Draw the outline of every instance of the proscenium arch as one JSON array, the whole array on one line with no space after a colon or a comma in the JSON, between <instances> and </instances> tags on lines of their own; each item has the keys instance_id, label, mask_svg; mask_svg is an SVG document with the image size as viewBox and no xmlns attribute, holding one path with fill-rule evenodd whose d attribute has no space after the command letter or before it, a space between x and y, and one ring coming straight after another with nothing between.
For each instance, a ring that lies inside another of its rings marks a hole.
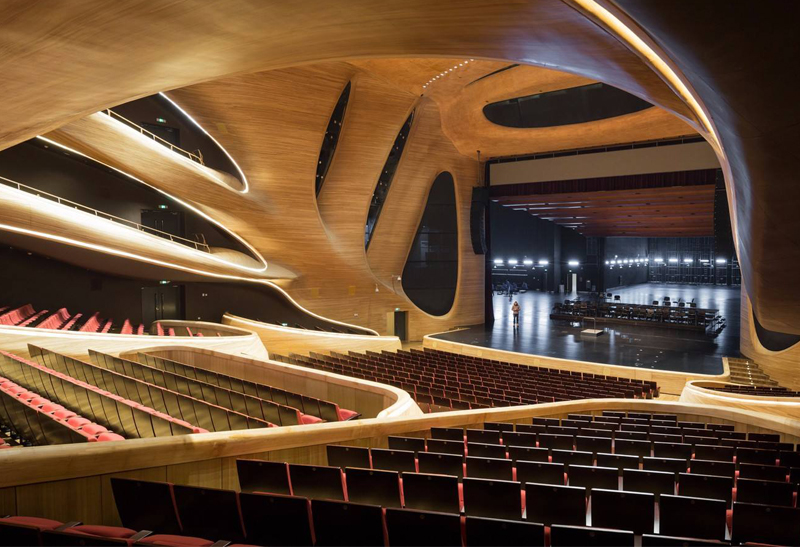
<instances>
[{"instance_id":1,"label":"proscenium arch","mask_svg":"<svg viewBox=\"0 0 800 547\"><path fill-rule=\"evenodd\" d=\"M283 2L264 3L255 8L244 0L231 0L222 7L197 1L195 6L170 5L156 13L141 14L134 25L124 16L135 2L125 0L110 6L91 0L84 4L54 7L20 2L6 9L15 26L8 34L9 52L3 60L9 84L0 94L5 131L0 135L0 146L7 146L109 106L142 96L230 75L324 61L370 57L465 57L502 60L547 67L599 80L644 98L684 119L712 140L726 175L736 232L740 216L750 230L751 214L762 220L769 213L744 201L765 190L746 186L733 196L734 174L748 184L751 172L739 157L730 165L721 142L702 128L717 132L701 98L676 67L685 65L682 58L669 59L646 33L612 3L581 0L511 2L488 6L476 0L461 2L411 0L389 10L372 0L352 0L344 11L337 5L321 3L299 15ZM745 284L756 308L770 307L770 314L759 314L766 328L784 332L800 332L795 317L800 295L781 295L765 281L784 271L758 238L736 237ZM692 25L697 14L704 15L720 7L683 4L677 7L635 6L624 0L620 3L650 25L661 10L683 10L683 22ZM725 105L712 87L702 87L702 95L714 105L714 114L731 125L744 119ZM92 53L63 67L63 52L77 41L96 45ZM168 44L156 38L167 24L183 29ZM602 10L613 12L621 23L615 26L597 15ZM726 140L739 140L735 127L727 128ZM265 19L277 30L267 35L261 32ZM767 225L768 236L779 236L779 227ZM796 244L790 243L792 259L800 257ZM62 91L55 98L48 95L54 86ZM710 30L694 27L694 33L713 34ZM648 51L636 49L635 44L648 46ZM225 27L213 23L225 17ZM146 69L147 81L137 79ZM42 85L42 74L48 74L46 85Z\"/></svg>"}]
</instances>

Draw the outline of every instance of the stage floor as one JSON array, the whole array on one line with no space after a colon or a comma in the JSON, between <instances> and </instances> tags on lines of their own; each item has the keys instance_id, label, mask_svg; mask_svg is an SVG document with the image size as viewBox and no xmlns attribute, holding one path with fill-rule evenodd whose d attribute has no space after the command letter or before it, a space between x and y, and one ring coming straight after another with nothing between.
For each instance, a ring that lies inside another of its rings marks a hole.
<instances>
[{"instance_id":1,"label":"stage floor","mask_svg":"<svg viewBox=\"0 0 800 547\"><path fill-rule=\"evenodd\" d=\"M666 296L676 302L680 297L689 302L694 297L698 307L719 309L726 322L726 327L719 334L703 333L646 326L597 326L605 332L597 337L581 336L582 328L595 328L589 318L582 327L574 327L567 321L549 319L550 311L555 303L575 296L570 295L529 292L513 296L521 305L520 324L515 330L512 325L511 303L506 295L493 297L495 320L492 326L479 325L465 330L435 335L436 338L502 350L582 361L701 374L719 374L723 373L722 356L739 356L740 288L736 287L646 283L609 291L620 296L623 303L649 304Z\"/></svg>"}]
</instances>

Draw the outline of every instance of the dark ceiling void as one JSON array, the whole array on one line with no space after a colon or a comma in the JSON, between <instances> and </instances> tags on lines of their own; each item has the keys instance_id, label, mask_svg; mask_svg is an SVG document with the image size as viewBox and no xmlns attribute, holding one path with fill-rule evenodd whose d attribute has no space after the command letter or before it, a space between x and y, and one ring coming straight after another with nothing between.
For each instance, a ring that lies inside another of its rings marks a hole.
<instances>
[{"instance_id":1,"label":"dark ceiling void","mask_svg":"<svg viewBox=\"0 0 800 547\"><path fill-rule=\"evenodd\" d=\"M583 123L606 119L637 112L654 106L642 99L606 84L597 83L588 85L515 98L489 104L484 107L483 112L488 120L501 126L517 128L541 128Z\"/></svg>"},{"instance_id":2,"label":"dark ceiling void","mask_svg":"<svg viewBox=\"0 0 800 547\"><path fill-rule=\"evenodd\" d=\"M365 226L365 248L368 248L384 203L388 195L389 190L408 138L413 121L414 111L412 111L399 132L388 156L380 175L370 203L367 220Z\"/></svg>"},{"instance_id":3,"label":"dark ceiling void","mask_svg":"<svg viewBox=\"0 0 800 547\"><path fill-rule=\"evenodd\" d=\"M341 94L328 123L320 152L319 160L317 166L315 185L315 191L318 196L324 183L328 171L333 159L336 147L342 128L344 117L350 94L351 87L351 83L348 82Z\"/></svg>"},{"instance_id":4,"label":"dark ceiling void","mask_svg":"<svg viewBox=\"0 0 800 547\"><path fill-rule=\"evenodd\" d=\"M450 310L454 302L458 278L458 231L454 181L450 172L442 172L436 177L430 190L424 212L402 274L402 284L404 292L415 305L427 313L437 316L446 315Z\"/></svg>"}]
</instances>

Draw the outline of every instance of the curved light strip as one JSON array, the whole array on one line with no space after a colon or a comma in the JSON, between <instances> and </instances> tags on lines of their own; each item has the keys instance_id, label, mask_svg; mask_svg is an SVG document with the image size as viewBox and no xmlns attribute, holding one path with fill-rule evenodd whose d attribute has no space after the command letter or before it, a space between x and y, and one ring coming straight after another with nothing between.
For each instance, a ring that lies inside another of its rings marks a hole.
<instances>
[{"instance_id":1,"label":"curved light strip","mask_svg":"<svg viewBox=\"0 0 800 547\"><path fill-rule=\"evenodd\" d=\"M227 316L230 321L245 324L257 328L261 328L267 330L277 330L289 333L313 337L325 337L344 338L350 340L367 340L374 341L377 339L391 340L400 339L396 336L377 336L330 332L325 332L306 330L280 325L272 325L232 315L226 313L223 317Z\"/></svg>"},{"instance_id":2,"label":"curved light strip","mask_svg":"<svg viewBox=\"0 0 800 547\"><path fill-rule=\"evenodd\" d=\"M208 253L203 253L204 256L208 256L213 260L236 269L244 270L255 273L260 273L266 271L269 266L263 256L252 246L248 242L216 220L192 205L144 181L133 175L105 163L74 149L48 138L41 136L37 136L38 139L68 151L71 153L84 157L115 171L152 189L173 200L217 226L232 236L250 250L264 266L260 268L253 268L246 266L232 263Z\"/></svg>"},{"instance_id":3,"label":"curved light strip","mask_svg":"<svg viewBox=\"0 0 800 547\"><path fill-rule=\"evenodd\" d=\"M107 122L117 125L120 131L126 132L130 138L140 140L142 144L155 153L161 154L170 158L170 160L177 159L184 162L186 167L198 172L204 176L212 178L223 187L239 192L236 188L232 188L230 184L221 179L218 175L220 172L190 159L182 154L178 154L173 152L165 146L159 144L153 139L146 136L129 125L112 116L108 116Z\"/></svg>"},{"instance_id":4,"label":"curved light strip","mask_svg":"<svg viewBox=\"0 0 800 547\"><path fill-rule=\"evenodd\" d=\"M25 335L34 337L63 338L75 340L84 339L92 341L104 340L109 341L112 336L114 341L169 341L175 344L181 344L189 341L194 342L199 340L201 344L207 339L207 345L214 346L213 342L218 342L222 339L229 338L240 341L242 337L247 338L257 337L256 333L249 331L221 337L213 336L198 337L157 335L131 335L115 333L64 331L52 329L44 329L3 325L0 329L0 335Z\"/></svg>"},{"instance_id":5,"label":"curved light strip","mask_svg":"<svg viewBox=\"0 0 800 547\"><path fill-rule=\"evenodd\" d=\"M702 107L684 82L660 56L643 40L617 17L593 0L574 0L578 5L608 26L616 35L624 40L634 49L647 59L656 71L661 74L692 110L716 146L717 150L722 151L720 142L713 126Z\"/></svg>"},{"instance_id":6,"label":"curved light strip","mask_svg":"<svg viewBox=\"0 0 800 547\"><path fill-rule=\"evenodd\" d=\"M91 243L84 242L61 236L0 223L0 229L80 247L104 253L145 262L169 268L188 272L204 276L235 281L242 281L266 285L280 292L296 307L303 312L322 321L335 324L349 328L365 330L372 333L376 336L380 336L378 332L370 328L349 324L321 316L305 308L295 301L284 289L268 280L249 278L227 274L215 273L176 264L170 263L124 251L119 250Z\"/></svg>"},{"instance_id":7,"label":"curved light strip","mask_svg":"<svg viewBox=\"0 0 800 547\"><path fill-rule=\"evenodd\" d=\"M243 171L235 160L221 144L210 134L191 116L181 107L176 102L170 98L163 92L159 92L159 95L165 99L177 109L185 116L220 148L236 168L240 175L244 188L240 193L244 194L249 192L249 183Z\"/></svg>"}]
</instances>

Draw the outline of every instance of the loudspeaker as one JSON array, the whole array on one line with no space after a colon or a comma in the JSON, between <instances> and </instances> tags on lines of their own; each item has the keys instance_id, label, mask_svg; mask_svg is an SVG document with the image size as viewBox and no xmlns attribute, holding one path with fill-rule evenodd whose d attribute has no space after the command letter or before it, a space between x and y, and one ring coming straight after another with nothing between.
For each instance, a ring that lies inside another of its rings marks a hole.
<instances>
[{"instance_id":1,"label":"loudspeaker","mask_svg":"<svg viewBox=\"0 0 800 547\"><path fill-rule=\"evenodd\" d=\"M470 213L470 229L471 241L473 250L476 255L482 255L486 254L486 238L485 229L486 207L488 200L488 188L482 187L477 187L472 189L472 199Z\"/></svg>"}]
</instances>

